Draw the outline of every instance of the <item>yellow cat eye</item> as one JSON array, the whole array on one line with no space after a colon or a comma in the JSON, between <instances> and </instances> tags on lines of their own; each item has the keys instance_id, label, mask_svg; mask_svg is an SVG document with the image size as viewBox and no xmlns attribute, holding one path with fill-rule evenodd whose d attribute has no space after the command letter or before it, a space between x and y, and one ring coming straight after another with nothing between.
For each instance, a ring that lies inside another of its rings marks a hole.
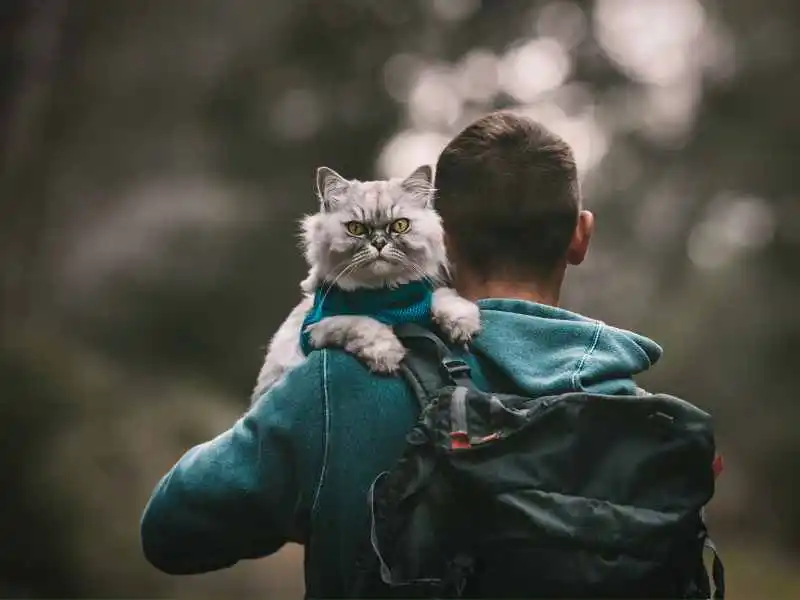
<instances>
[{"instance_id":1,"label":"yellow cat eye","mask_svg":"<svg viewBox=\"0 0 800 600\"><path fill-rule=\"evenodd\" d=\"M390 228L392 232L400 234L404 233L409 230L410 226L410 221L406 218L401 218L396 220L391 223Z\"/></svg>"},{"instance_id":2,"label":"yellow cat eye","mask_svg":"<svg viewBox=\"0 0 800 600\"><path fill-rule=\"evenodd\" d=\"M345 228L350 235L357 236L362 236L366 234L367 230L366 226L362 223L357 221L350 221L345 224Z\"/></svg>"}]
</instances>

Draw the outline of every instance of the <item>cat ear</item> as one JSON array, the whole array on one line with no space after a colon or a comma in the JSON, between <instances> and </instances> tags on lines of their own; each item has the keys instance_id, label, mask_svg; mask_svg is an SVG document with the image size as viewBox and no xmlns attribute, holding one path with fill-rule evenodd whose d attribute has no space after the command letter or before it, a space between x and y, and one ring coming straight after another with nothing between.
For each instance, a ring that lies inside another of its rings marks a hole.
<instances>
[{"instance_id":1,"label":"cat ear","mask_svg":"<svg viewBox=\"0 0 800 600\"><path fill-rule=\"evenodd\" d=\"M402 189L406 192L414 203L424 207L432 206L434 189L432 184L433 176L431 165L422 165L413 171L401 184Z\"/></svg>"},{"instance_id":2,"label":"cat ear","mask_svg":"<svg viewBox=\"0 0 800 600\"><path fill-rule=\"evenodd\" d=\"M346 193L351 183L331 168L324 166L320 166L316 172L316 183L317 193L323 210L329 210L333 209Z\"/></svg>"}]
</instances>

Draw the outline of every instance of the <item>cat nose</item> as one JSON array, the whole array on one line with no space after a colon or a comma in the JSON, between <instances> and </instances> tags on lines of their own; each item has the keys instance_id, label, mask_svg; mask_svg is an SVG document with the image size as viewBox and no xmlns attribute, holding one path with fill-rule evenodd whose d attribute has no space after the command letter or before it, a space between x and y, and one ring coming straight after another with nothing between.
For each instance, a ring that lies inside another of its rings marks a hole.
<instances>
[{"instance_id":1,"label":"cat nose","mask_svg":"<svg viewBox=\"0 0 800 600\"><path fill-rule=\"evenodd\" d=\"M380 251L387 245L387 241L383 238L374 238L371 243L378 251Z\"/></svg>"}]
</instances>

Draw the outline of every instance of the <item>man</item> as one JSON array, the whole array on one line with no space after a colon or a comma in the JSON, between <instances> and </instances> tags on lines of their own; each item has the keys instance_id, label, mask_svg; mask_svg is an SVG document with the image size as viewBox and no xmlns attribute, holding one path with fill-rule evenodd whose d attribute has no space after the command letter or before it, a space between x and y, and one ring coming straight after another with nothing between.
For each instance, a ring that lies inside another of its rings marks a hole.
<instances>
[{"instance_id":1,"label":"man","mask_svg":"<svg viewBox=\"0 0 800 600\"><path fill-rule=\"evenodd\" d=\"M402 379L375 375L340 349L314 351L228 431L188 452L158 485L144 513L141 530L144 553L153 566L172 574L201 573L230 566L243 559L268 556L290 541L305 544L306 590L309 597L340 597L347 594L358 550L368 535L367 490L377 475L392 466L403 450L406 435L418 416L415 399ZM633 376L649 368L660 356L661 348L649 339L558 308L560 291L567 266L580 264L585 258L593 228L593 214L581 208L574 154L565 142L533 121L499 112L483 118L466 128L444 149L437 163L437 205L446 227L448 251L456 266L456 287L461 294L480 303L483 329L466 356L479 386L499 392L519 391L530 397L579 390L613 394L636 394Z\"/></svg>"}]
</instances>

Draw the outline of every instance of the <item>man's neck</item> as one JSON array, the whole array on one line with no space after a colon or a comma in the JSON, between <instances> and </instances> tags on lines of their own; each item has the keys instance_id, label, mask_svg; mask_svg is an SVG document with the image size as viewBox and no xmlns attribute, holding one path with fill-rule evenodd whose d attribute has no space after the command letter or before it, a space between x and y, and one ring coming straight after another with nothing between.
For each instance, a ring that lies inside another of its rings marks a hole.
<instances>
[{"instance_id":1,"label":"man's neck","mask_svg":"<svg viewBox=\"0 0 800 600\"><path fill-rule=\"evenodd\" d=\"M522 300L555 306L559 305L560 285L547 285L531 282L522 283L509 281L495 280L477 282L477 281L456 281L456 289L462 297L474 301L487 298L501 298Z\"/></svg>"}]
</instances>

